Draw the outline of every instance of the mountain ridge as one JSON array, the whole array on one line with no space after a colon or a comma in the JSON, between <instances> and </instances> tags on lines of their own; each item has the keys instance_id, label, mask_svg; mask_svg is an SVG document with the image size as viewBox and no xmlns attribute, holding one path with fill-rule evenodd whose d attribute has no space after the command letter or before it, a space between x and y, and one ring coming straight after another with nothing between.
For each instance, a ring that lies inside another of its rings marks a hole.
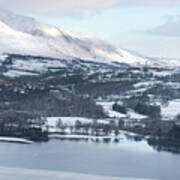
<instances>
[{"instance_id":1,"label":"mountain ridge","mask_svg":"<svg viewBox=\"0 0 180 180\"><path fill-rule=\"evenodd\" d=\"M6 32L1 32L0 36L2 40L4 35L4 41L11 38L11 42L9 43L1 41L0 47L7 47L4 50L5 53L21 53L33 55L43 55L55 57L70 58L80 58L86 60L90 60L98 62L109 63L113 61L132 64L132 65L145 64L146 60L140 57L131 54L119 48L117 48L106 42L96 38L88 36L78 35L64 31L57 27L42 23L32 18L20 15L17 15L9 11L0 10L0 17L1 25L3 24L6 25ZM1 26L0 31L3 28Z\"/></svg>"}]
</instances>

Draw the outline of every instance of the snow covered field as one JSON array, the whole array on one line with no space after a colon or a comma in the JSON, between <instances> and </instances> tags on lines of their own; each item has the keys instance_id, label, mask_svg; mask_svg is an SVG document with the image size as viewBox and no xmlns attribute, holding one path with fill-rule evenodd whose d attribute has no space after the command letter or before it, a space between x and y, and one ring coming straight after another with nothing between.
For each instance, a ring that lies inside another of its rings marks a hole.
<instances>
[{"instance_id":1,"label":"snow covered field","mask_svg":"<svg viewBox=\"0 0 180 180\"><path fill-rule=\"evenodd\" d=\"M48 131L52 133L54 132L58 132L57 124L59 120L64 126L68 127L75 126L75 125L77 121L85 125L86 124L91 124L95 121L93 119L81 117L47 117L47 121L46 125L48 125L49 129ZM109 121L108 120L98 119L97 122L103 124L109 124ZM67 130L66 133L69 133L69 130Z\"/></svg>"},{"instance_id":2,"label":"snow covered field","mask_svg":"<svg viewBox=\"0 0 180 180\"><path fill-rule=\"evenodd\" d=\"M126 117L126 115L112 110L112 105L113 107L114 102L96 102L98 106L99 105L102 106L104 110L105 113L111 118L121 118Z\"/></svg>"},{"instance_id":3,"label":"snow covered field","mask_svg":"<svg viewBox=\"0 0 180 180\"><path fill-rule=\"evenodd\" d=\"M79 121L84 124L92 123L93 121L93 119L91 119L80 117L47 117L47 123L48 125L53 127L54 125L55 127L59 119L64 125L70 126L74 126L77 120L78 121Z\"/></svg>"},{"instance_id":4,"label":"snow covered field","mask_svg":"<svg viewBox=\"0 0 180 180\"><path fill-rule=\"evenodd\" d=\"M163 118L161 119L166 120L171 120L175 118L179 113L180 115L180 99L177 99L170 101L168 105L168 106L163 107L162 105L161 110L162 112L161 113Z\"/></svg>"},{"instance_id":5,"label":"snow covered field","mask_svg":"<svg viewBox=\"0 0 180 180\"><path fill-rule=\"evenodd\" d=\"M123 114L113 110L112 107L114 103L115 102L96 102L98 106L99 105L103 107L101 108L103 108L105 113L111 118L123 118L128 117L130 119L138 119L138 120L142 119L146 119L148 117L137 113L132 110L129 110L127 114Z\"/></svg>"},{"instance_id":6,"label":"snow covered field","mask_svg":"<svg viewBox=\"0 0 180 180\"><path fill-rule=\"evenodd\" d=\"M137 178L132 178L116 177L118 178L112 177L108 177L89 175L81 174L62 172L53 171L37 170L33 170L16 168L12 168L0 167L0 179L3 180L86 180L84 179L89 180L147 180L149 179Z\"/></svg>"},{"instance_id":7,"label":"snow covered field","mask_svg":"<svg viewBox=\"0 0 180 180\"><path fill-rule=\"evenodd\" d=\"M119 134L117 136L113 130L109 135L102 134L98 134L101 136L97 136L92 133L92 129L90 128L88 131L89 135L85 134L83 129L79 129L78 132L81 134L73 134L72 132L74 128L77 121L84 125L89 124L93 124L95 120L86 118L78 117L47 117L47 122L45 126L48 126L49 138L52 139L72 140L85 140L91 142L103 142L105 141L114 142L126 140L131 137L139 137L139 135L137 134L126 131L119 130ZM109 124L111 120L112 119L105 119L107 120L99 119L96 121L101 124ZM62 129L59 128L57 124L58 124L59 121L64 127L63 132L64 134L60 134L60 132L62 133ZM134 118L138 118L141 119L142 117L133 112L131 112L131 113Z\"/></svg>"}]
</instances>

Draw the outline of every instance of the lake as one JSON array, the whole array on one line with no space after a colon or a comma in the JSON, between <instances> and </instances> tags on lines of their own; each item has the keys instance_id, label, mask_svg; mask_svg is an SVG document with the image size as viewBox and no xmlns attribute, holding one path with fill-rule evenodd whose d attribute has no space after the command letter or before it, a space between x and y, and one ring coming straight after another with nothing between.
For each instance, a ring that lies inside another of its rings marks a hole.
<instances>
[{"instance_id":1,"label":"lake","mask_svg":"<svg viewBox=\"0 0 180 180\"><path fill-rule=\"evenodd\" d=\"M180 155L178 155L166 152L158 152L148 145L146 141L141 141L139 142L123 140L122 142L118 143L107 143L109 144L101 143L79 142L67 141L51 140L51 141L44 143L22 144L0 143L0 166L5 167L36 169L71 172L89 174L108 176L121 177L133 177L154 178L164 180L178 180L180 176L180 170L179 172L180 162Z\"/></svg>"}]
</instances>

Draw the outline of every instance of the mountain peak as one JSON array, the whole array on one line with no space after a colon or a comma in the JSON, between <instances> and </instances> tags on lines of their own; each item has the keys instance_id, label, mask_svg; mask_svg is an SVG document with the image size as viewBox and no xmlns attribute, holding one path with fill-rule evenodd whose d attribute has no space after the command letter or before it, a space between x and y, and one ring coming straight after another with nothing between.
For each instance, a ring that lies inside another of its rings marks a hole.
<instances>
[{"instance_id":1,"label":"mountain peak","mask_svg":"<svg viewBox=\"0 0 180 180\"><path fill-rule=\"evenodd\" d=\"M0 8L0 21L1 21L10 27L16 30L26 33L36 36L56 36L61 35L61 31L57 28L53 26L47 25L49 24L42 23L33 18L24 16L22 15L16 14L10 11L2 10Z\"/></svg>"}]
</instances>

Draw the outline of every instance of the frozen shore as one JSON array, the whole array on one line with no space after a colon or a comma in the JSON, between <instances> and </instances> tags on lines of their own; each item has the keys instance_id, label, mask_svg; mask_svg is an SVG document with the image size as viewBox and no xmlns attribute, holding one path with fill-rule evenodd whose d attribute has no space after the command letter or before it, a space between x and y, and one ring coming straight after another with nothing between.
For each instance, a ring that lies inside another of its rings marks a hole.
<instances>
[{"instance_id":1,"label":"frozen shore","mask_svg":"<svg viewBox=\"0 0 180 180\"><path fill-rule=\"evenodd\" d=\"M5 180L23 180L21 179L33 180L37 179L38 180L76 180L114 180L149 180L151 179L135 178L115 177L109 177L101 176L89 175L74 173L63 172L55 171L37 170L24 169L20 168L12 168L0 167L0 179Z\"/></svg>"},{"instance_id":2,"label":"frozen shore","mask_svg":"<svg viewBox=\"0 0 180 180\"><path fill-rule=\"evenodd\" d=\"M26 139L13 137L0 137L0 142L4 142L15 143L28 144L34 143L31 141Z\"/></svg>"}]
</instances>

